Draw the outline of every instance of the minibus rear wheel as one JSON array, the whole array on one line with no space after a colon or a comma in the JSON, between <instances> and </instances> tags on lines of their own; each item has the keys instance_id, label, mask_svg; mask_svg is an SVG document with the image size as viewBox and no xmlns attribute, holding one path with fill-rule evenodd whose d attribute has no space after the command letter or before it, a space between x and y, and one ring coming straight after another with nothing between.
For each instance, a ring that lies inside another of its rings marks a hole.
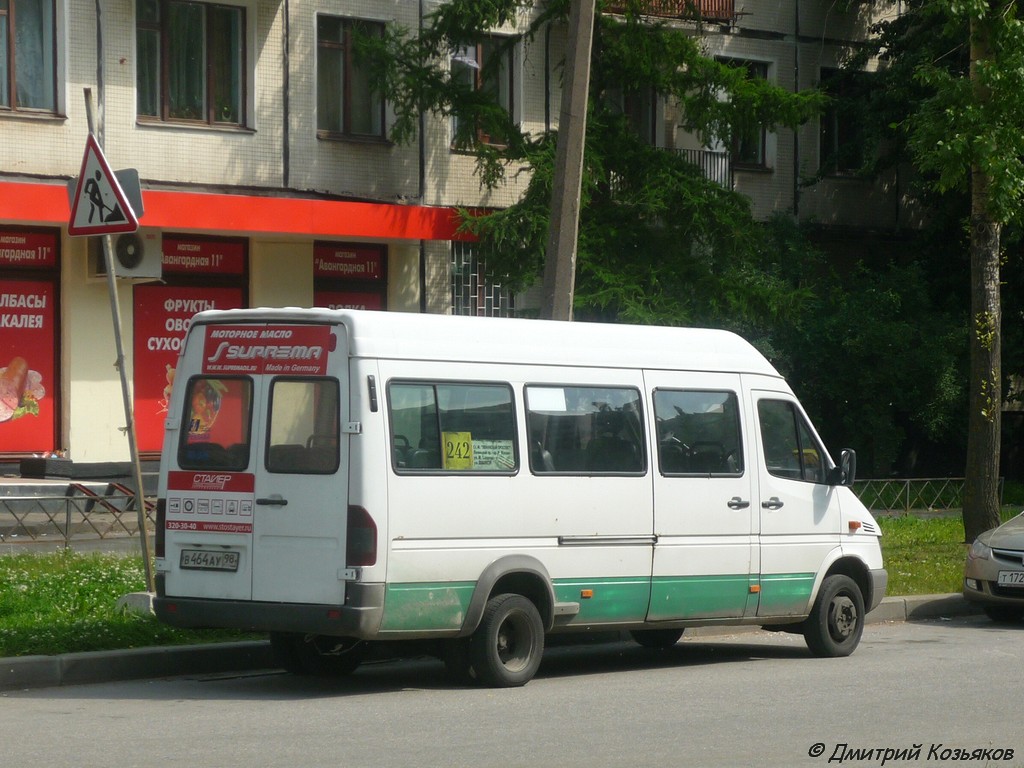
<instances>
[{"instance_id":1,"label":"minibus rear wheel","mask_svg":"<svg viewBox=\"0 0 1024 768\"><path fill-rule=\"evenodd\" d=\"M524 685L534 676L541 662L544 645L544 627L539 613L533 602L519 594L507 593L495 596L488 601L479 626L471 638L470 653L472 668L481 682L492 687L515 687Z\"/></svg>"},{"instance_id":2,"label":"minibus rear wheel","mask_svg":"<svg viewBox=\"0 0 1024 768\"><path fill-rule=\"evenodd\" d=\"M858 645L864 628L865 616L863 597L860 589L854 580L847 575L834 574L825 578L810 614L804 624L804 638L813 655L821 657L838 657L850 655Z\"/></svg>"}]
</instances>

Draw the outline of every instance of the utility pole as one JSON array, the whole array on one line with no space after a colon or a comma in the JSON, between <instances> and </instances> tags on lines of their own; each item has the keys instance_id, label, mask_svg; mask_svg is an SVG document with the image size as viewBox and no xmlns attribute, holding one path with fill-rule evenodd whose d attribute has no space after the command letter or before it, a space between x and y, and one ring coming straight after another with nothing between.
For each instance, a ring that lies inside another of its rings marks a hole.
<instances>
[{"instance_id":1,"label":"utility pole","mask_svg":"<svg viewBox=\"0 0 1024 768\"><path fill-rule=\"evenodd\" d=\"M133 411L124 360L120 307L116 281L112 236L107 234L103 236L103 250L109 300L112 315L116 354L115 366L119 372L126 425L124 430L128 439L130 456L135 482L135 500L146 588L149 593L155 591L152 563L149 549L147 523L141 466L137 447ZM84 88L88 132L94 136L94 111L91 88Z\"/></svg>"},{"instance_id":2,"label":"utility pole","mask_svg":"<svg viewBox=\"0 0 1024 768\"><path fill-rule=\"evenodd\" d=\"M573 309L580 202L595 9L595 0L571 0L568 37L561 100L550 218L543 287L541 318L572 321Z\"/></svg>"}]
</instances>

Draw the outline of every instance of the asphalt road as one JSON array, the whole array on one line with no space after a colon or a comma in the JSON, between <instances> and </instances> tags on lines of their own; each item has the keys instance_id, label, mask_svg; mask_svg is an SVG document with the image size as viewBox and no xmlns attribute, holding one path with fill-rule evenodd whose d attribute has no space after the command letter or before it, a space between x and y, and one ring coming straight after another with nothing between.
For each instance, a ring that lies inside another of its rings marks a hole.
<instances>
[{"instance_id":1,"label":"asphalt road","mask_svg":"<svg viewBox=\"0 0 1024 768\"><path fill-rule=\"evenodd\" d=\"M452 685L439 661L417 660L366 666L346 680L315 680L264 670L10 691L0 694L0 721L3 725L2 761L5 768L182 765L224 768L266 766L503 766L774 766L883 765L884 750L903 751L901 760L889 756L884 765L1024 765L1024 731L1020 726L1019 690L1024 690L1024 665L1020 664L1024 624L1002 628L977 615L942 620L870 623L858 650L847 659L812 659L799 637L763 632L685 638L670 651L650 651L628 643L548 649L538 676L522 689L498 690ZM1000 759L953 760L957 751Z\"/></svg>"}]
</instances>

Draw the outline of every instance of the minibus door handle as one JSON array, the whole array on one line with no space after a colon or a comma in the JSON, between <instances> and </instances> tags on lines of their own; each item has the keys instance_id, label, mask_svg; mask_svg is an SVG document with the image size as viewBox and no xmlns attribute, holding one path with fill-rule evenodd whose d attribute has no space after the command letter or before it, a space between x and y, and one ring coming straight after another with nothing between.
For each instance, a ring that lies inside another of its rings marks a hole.
<instances>
[{"instance_id":1,"label":"minibus door handle","mask_svg":"<svg viewBox=\"0 0 1024 768\"><path fill-rule=\"evenodd\" d=\"M732 509L737 510L745 509L750 506L750 502L742 499L738 496L734 496L727 502L727 506Z\"/></svg>"},{"instance_id":2,"label":"minibus door handle","mask_svg":"<svg viewBox=\"0 0 1024 768\"><path fill-rule=\"evenodd\" d=\"M273 495L275 496L256 498L256 505L277 506L286 506L289 502L279 495Z\"/></svg>"},{"instance_id":3,"label":"minibus door handle","mask_svg":"<svg viewBox=\"0 0 1024 768\"><path fill-rule=\"evenodd\" d=\"M782 507L785 504L777 497L773 496L767 501L762 501L761 506L765 509L772 510L776 510Z\"/></svg>"}]
</instances>

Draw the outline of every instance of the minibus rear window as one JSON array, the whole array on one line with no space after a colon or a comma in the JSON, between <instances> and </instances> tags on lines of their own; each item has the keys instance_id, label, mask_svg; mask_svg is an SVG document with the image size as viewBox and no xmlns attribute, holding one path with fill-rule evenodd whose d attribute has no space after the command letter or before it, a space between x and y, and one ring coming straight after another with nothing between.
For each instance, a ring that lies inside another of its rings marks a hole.
<instances>
[{"instance_id":1,"label":"minibus rear window","mask_svg":"<svg viewBox=\"0 0 1024 768\"><path fill-rule=\"evenodd\" d=\"M250 378L196 376L189 380L185 397L184 420L178 452L178 463L182 469L240 471L248 468L250 452L252 393L252 382Z\"/></svg>"},{"instance_id":2,"label":"minibus rear window","mask_svg":"<svg viewBox=\"0 0 1024 768\"><path fill-rule=\"evenodd\" d=\"M326 378L304 379L290 377L275 379L271 386L269 426L266 459L266 467L269 472L295 474L328 474L336 472L340 463L339 440L339 380Z\"/></svg>"}]
</instances>

